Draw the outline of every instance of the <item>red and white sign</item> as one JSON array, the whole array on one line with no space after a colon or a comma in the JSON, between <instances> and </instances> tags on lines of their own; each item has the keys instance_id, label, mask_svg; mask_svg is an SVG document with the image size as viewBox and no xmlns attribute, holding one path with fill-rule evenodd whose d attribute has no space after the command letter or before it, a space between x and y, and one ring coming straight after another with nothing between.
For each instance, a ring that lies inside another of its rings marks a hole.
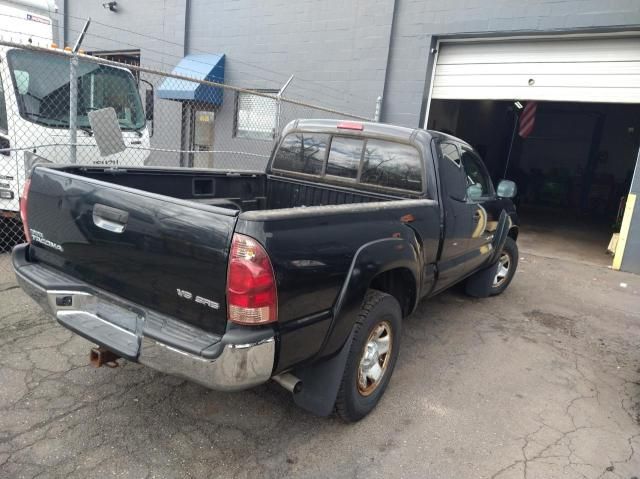
<instances>
[{"instance_id":1,"label":"red and white sign","mask_svg":"<svg viewBox=\"0 0 640 479\"><path fill-rule=\"evenodd\" d=\"M528 101L519 119L519 131L518 133L521 138L526 138L530 135L534 128L535 122L535 118L537 107L537 102L533 101Z\"/></svg>"}]
</instances>

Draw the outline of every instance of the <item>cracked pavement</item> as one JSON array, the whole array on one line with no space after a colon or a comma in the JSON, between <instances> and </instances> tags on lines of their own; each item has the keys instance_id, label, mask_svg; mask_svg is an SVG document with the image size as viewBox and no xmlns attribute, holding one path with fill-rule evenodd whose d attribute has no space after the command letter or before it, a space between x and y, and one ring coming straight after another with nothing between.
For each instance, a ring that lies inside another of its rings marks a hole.
<instances>
[{"instance_id":1,"label":"cracked pavement","mask_svg":"<svg viewBox=\"0 0 640 479\"><path fill-rule=\"evenodd\" d=\"M598 267L524 253L516 279L502 297L474 300L454 290L422 303L417 312L405 320L400 357L391 384L377 409L361 422L347 426L335 418L316 418L295 407L288 393L273 383L240 393L219 393L123 360L120 367L94 369L87 364L90 343L59 326L17 288L6 255L0 255L0 478L90 477L165 478L175 477L444 478L640 478L640 277Z\"/></svg>"}]
</instances>

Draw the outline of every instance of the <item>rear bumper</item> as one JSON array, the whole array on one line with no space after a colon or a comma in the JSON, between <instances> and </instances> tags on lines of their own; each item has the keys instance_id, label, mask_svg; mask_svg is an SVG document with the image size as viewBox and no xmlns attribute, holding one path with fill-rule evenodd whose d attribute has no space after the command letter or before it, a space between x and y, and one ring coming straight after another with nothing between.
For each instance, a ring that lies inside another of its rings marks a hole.
<instances>
[{"instance_id":1,"label":"rear bumper","mask_svg":"<svg viewBox=\"0 0 640 479\"><path fill-rule=\"evenodd\" d=\"M234 329L220 337L190 326L173 318L156 313L78 281L57 271L26 259L27 245L19 245L13 251L13 264L18 282L24 291L61 324L76 333L130 360L139 362L159 371L191 380L212 389L225 391L242 390L265 382L271 378L275 359L275 343L273 330Z\"/></svg>"}]
</instances>

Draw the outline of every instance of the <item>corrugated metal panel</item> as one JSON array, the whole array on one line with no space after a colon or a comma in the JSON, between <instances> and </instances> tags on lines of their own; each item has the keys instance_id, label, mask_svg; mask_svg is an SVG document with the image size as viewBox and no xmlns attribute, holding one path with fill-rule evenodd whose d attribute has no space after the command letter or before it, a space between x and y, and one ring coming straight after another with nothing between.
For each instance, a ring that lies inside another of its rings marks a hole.
<instances>
[{"instance_id":1,"label":"corrugated metal panel","mask_svg":"<svg viewBox=\"0 0 640 479\"><path fill-rule=\"evenodd\" d=\"M553 101L640 103L640 37L544 39L441 44L435 72L432 94L433 99L509 99Z\"/></svg>"}]
</instances>

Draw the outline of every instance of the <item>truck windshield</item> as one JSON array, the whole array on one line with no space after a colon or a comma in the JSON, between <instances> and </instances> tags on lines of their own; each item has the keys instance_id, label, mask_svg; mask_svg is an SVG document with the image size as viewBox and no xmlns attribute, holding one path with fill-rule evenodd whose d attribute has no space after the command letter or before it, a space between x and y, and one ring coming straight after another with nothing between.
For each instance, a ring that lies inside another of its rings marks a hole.
<instances>
[{"instance_id":1,"label":"truck windshield","mask_svg":"<svg viewBox=\"0 0 640 479\"><path fill-rule=\"evenodd\" d=\"M11 50L8 54L9 65L13 78L21 116L30 121L50 127L65 128L69 127L70 62L69 58L56 55L24 50ZM90 128L88 112L108 107L114 107L121 129L126 130L137 130L144 127L145 119L140 98L134 78L128 70L114 67L106 66L80 59L77 69L78 84L77 123L80 128Z\"/></svg>"}]
</instances>

